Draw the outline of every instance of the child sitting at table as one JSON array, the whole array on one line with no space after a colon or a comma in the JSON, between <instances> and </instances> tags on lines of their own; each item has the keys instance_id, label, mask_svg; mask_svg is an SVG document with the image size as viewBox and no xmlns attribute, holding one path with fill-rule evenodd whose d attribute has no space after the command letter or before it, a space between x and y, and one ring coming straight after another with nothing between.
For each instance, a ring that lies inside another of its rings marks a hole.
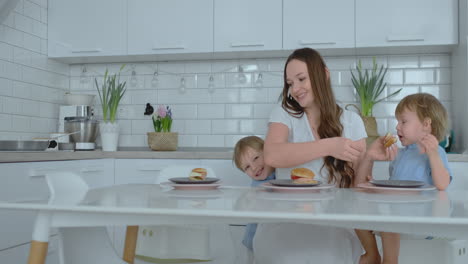
<instances>
[{"instance_id":1,"label":"child sitting at table","mask_svg":"<svg viewBox=\"0 0 468 264\"><path fill-rule=\"evenodd\" d=\"M389 167L390 180L412 180L421 181L434 186L439 190L446 190L451 180L446 152L438 143L444 138L447 125L447 112L443 105L434 96L424 93L420 93L406 96L396 107L395 114L398 122L396 127L398 138L404 148L398 150L395 145L385 148L386 137L380 137L368 149L357 173L356 184L364 182L371 177L372 166L375 160L392 160ZM398 263L400 243L400 236L396 233L382 232L383 263ZM356 230L366 252L361 258L360 263L380 263L380 257L373 234L367 230Z\"/></svg>"},{"instance_id":2,"label":"child sitting at table","mask_svg":"<svg viewBox=\"0 0 468 264\"><path fill-rule=\"evenodd\" d=\"M264 140L256 136L249 136L241 139L236 143L234 150L233 160L237 168L247 174L252 180L251 186L255 187L266 181L275 179L275 169L264 163L263 148ZM253 224L247 224L244 236L242 243L251 251L253 250L253 238L256 232L257 224L251 223Z\"/></svg>"}]
</instances>

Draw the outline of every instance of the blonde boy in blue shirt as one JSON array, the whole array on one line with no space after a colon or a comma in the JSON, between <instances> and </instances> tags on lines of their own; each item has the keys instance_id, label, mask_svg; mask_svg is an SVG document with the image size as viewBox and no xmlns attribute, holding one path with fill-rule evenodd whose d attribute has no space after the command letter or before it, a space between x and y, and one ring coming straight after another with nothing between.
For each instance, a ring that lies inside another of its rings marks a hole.
<instances>
[{"instance_id":1,"label":"blonde boy in blue shirt","mask_svg":"<svg viewBox=\"0 0 468 264\"><path fill-rule=\"evenodd\" d=\"M394 112L398 121L396 129L398 138L405 148L398 150L396 146L384 147L384 137L379 138L368 149L357 174L356 184L362 183L371 178L372 165L375 160L392 160L389 169L391 180L417 180L433 185L439 190L446 190L451 180L446 151L438 144L444 138L448 120L446 108L433 96L425 93L420 93L407 96L401 100ZM383 263L398 263L400 243L400 236L396 233L382 232ZM380 257L373 234L367 230L356 230L366 252L361 258L360 264L380 263Z\"/></svg>"},{"instance_id":2,"label":"blonde boy in blue shirt","mask_svg":"<svg viewBox=\"0 0 468 264\"><path fill-rule=\"evenodd\" d=\"M256 136L249 136L241 139L236 143L234 150L233 160L237 168L238 168L249 176L252 180L251 186L255 187L266 181L275 179L275 169L264 162L263 150L264 140ZM253 239L258 224L252 223L247 225L242 243L251 251L253 250Z\"/></svg>"}]
</instances>

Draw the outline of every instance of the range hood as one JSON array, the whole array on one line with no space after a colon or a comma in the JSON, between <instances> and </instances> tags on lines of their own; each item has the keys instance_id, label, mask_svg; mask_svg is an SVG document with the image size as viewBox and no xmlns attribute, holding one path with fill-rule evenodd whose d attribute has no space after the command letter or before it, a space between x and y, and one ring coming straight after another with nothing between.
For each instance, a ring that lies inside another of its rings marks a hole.
<instances>
[{"instance_id":1,"label":"range hood","mask_svg":"<svg viewBox=\"0 0 468 264\"><path fill-rule=\"evenodd\" d=\"M19 1L20 0L0 0L0 24L3 23L10 13L16 6Z\"/></svg>"}]
</instances>

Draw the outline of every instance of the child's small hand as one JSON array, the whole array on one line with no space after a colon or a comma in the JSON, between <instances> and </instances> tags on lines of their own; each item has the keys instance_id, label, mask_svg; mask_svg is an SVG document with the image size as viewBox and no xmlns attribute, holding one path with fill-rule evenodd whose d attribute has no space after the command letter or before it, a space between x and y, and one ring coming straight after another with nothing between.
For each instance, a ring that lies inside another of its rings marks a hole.
<instances>
[{"instance_id":1,"label":"child's small hand","mask_svg":"<svg viewBox=\"0 0 468 264\"><path fill-rule=\"evenodd\" d=\"M420 149L420 154L425 153L429 155L434 154L438 154L438 149L439 143L435 136L431 134L428 134L421 138L421 139L418 143L418 145Z\"/></svg>"}]
</instances>

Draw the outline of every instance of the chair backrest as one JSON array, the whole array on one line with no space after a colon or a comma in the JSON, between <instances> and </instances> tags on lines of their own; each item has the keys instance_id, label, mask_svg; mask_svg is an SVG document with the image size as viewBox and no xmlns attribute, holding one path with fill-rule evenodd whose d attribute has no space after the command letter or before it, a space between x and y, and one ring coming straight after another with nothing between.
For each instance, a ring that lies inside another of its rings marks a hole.
<instances>
[{"instance_id":1,"label":"chair backrest","mask_svg":"<svg viewBox=\"0 0 468 264\"><path fill-rule=\"evenodd\" d=\"M216 175L213 169L209 167L201 165L171 165L167 167L166 167L161 170L159 175L156 179L155 183L158 184L169 181L170 178L179 177L188 177L193 168L205 168L207 171L207 177L214 178L216 178Z\"/></svg>"},{"instance_id":2,"label":"chair backrest","mask_svg":"<svg viewBox=\"0 0 468 264\"><path fill-rule=\"evenodd\" d=\"M45 176L47 183L49 187L50 193L49 203L58 204L75 204L81 201L89 190L89 186L78 174L68 171L56 171L52 172L47 172Z\"/></svg>"}]
</instances>

